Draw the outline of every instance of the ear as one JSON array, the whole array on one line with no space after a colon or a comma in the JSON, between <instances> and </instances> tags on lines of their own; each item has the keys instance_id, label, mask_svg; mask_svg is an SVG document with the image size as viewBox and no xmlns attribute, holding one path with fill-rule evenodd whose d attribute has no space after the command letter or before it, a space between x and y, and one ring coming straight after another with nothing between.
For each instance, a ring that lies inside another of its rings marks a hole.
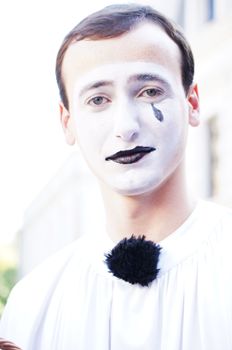
<instances>
[{"instance_id":1,"label":"ear","mask_svg":"<svg viewBox=\"0 0 232 350\"><path fill-rule=\"evenodd\" d=\"M195 84L190 87L187 97L189 110L189 124L194 127L198 126L200 122L200 117L199 119L200 114L199 101L198 88L197 84Z\"/></svg>"},{"instance_id":2,"label":"ear","mask_svg":"<svg viewBox=\"0 0 232 350\"><path fill-rule=\"evenodd\" d=\"M73 123L71 119L69 111L66 108L61 101L59 105L60 115L60 120L65 136L66 142L70 145L74 145L76 140Z\"/></svg>"}]
</instances>

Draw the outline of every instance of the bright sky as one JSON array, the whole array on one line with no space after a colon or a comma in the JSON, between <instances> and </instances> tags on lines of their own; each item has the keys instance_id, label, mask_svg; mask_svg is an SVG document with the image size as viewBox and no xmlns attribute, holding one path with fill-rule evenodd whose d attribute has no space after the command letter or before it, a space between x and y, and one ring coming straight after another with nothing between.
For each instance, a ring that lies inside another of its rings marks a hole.
<instances>
[{"instance_id":1,"label":"bright sky","mask_svg":"<svg viewBox=\"0 0 232 350\"><path fill-rule=\"evenodd\" d=\"M58 94L55 80L54 65L57 51L65 34L81 19L88 14L106 5L124 2L117 0L113 1L101 0L88 1L70 0L42 0L38 1L24 0L1 1L0 10L0 42L1 46L0 67L0 155L0 244L10 242L21 225L23 213L37 195L53 176L72 151L65 143L59 122L58 107ZM150 1L139 1L145 3L153 3ZM156 6L160 1L153 1Z\"/></svg>"}]
</instances>

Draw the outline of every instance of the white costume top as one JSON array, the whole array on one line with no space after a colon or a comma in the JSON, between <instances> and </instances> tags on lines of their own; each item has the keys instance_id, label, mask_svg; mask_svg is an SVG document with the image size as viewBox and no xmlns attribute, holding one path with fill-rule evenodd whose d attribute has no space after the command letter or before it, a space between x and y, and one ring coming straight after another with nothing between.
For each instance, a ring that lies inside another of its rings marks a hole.
<instances>
[{"instance_id":1,"label":"white costume top","mask_svg":"<svg viewBox=\"0 0 232 350\"><path fill-rule=\"evenodd\" d=\"M200 201L193 213L179 229L159 243L162 248L159 264L160 271L156 280L148 287L130 284L111 275L104 262L104 256L114 245L107 236L94 238L84 237L67 247L50 258L17 284L13 290L7 304L0 328L0 336L14 342L24 350L186 350L232 350L232 212L215 204Z\"/></svg>"}]
</instances>

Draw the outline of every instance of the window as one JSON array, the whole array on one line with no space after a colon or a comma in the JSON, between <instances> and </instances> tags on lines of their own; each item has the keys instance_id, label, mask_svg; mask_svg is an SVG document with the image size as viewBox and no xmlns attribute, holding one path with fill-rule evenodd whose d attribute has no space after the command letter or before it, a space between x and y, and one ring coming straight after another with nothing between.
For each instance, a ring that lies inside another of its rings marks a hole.
<instances>
[{"instance_id":1,"label":"window","mask_svg":"<svg viewBox=\"0 0 232 350\"><path fill-rule=\"evenodd\" d=\"M218 187L219 167L218 146L218 121L217 116L214 116L209 119L207 124L208 128L208 146L209 160L210 164L209 165L209 194L212 198L218 194Z\"/></svg>"},{"instance_id":2,"label":"window","mask_svg":"<svg viewBox=\"0 0 232 350\"><path fill-rule=\"evenodd\" d=\"M213 21L211 20L215 19L215 0L207 0L207 20L209 21Z\"/></svg>"}]
</instances>

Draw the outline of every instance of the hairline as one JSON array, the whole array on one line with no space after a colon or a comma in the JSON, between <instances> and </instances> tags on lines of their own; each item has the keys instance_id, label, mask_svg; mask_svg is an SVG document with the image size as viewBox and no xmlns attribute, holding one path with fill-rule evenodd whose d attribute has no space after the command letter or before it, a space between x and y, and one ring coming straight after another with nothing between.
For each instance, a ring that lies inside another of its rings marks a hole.
<instances>
[{"instance_id":1,"label":"hairline","mask_svg":"<svg viewBox=\"0 0 232 350\"><path fill-rule=\"evenodd\" d=\"M61 86L63 90L63 95L66 99L67 108L68 106L68 101L63 74L63 64L64 58L70 46L77 42L86 40L90 41L94 41L111 39L120 37L132 31L142 24L147 22L152 24L160 28L175 44L178 48L178 51L180 55L180 62L181 78L183 87L185 91L186 95L191 84L186 85L186 81L184 81L183 73L184 69L184 64L186 64L186 60L185 55L189 48L190 50L190 55L192 55L191 49L186 39L182 33L180 29L176 28L176 24L174 23L163 15L156 12L162 17L157 17L158 19L156 21L153 19L151 14L144 15L135 20L129 28L118 34L113 34L109 36L105 36L101 37L99 34L83 35L77 33L74 37L69 40L69 36L72 32L72 31L67 35L62 46L61 47L62 51L60 56L59 56L61 49L59 52L57 57L61 58L60 63L57 67L60 68L56 72L57 76L57 80L60 79ZM194 69L194 63L193 56L189 58L193 60L193 70L192 79L193 81ZM140 6L143 8L146 8L150 6ZM172 30L176 31L175 32L175 36L173 35ZM174 27L170 29L169 26L173 26Z\"/></svg>"}]
</instances>

